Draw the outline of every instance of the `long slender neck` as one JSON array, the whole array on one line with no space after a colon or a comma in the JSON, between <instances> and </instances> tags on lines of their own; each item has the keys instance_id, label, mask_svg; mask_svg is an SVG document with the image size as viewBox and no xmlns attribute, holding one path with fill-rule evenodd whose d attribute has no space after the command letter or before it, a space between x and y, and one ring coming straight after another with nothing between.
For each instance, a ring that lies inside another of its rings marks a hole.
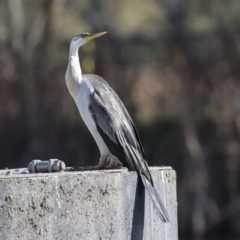
<instances>
[{"instance_id":1,"label":"long slender neck","mask_svg":"<svg viewBox=\"0 0 240 240\"><path fill-rule=\"evenodd\" d=\"M71 57L75 57L78 58L78 54L79 46L78 46L75 44L70 44L69 55L69 60Z\"/></svg>"},{"instance_id":2,"label":"long slender neck","mask_svg":"<svg viewBox=\"0 0 240 240\"><path fill-rule=\"evenodd\" d=\"M79 87L82 82L82 73L79 60L78 51L79 47L75 47L77 46L71 44L70 46L69 53L69 59L66 73L65 78L66 83L69 90L69 91L74 98L77 93L79 88Z\"/></svg>"},{"instance_id":3,"label":"long slender neck","mask_svg":"<svg viewBox=\"0 0 240 240\"><path fill-rule=\"evenodd\" d=\"M78 82L81 82L82 76L81 66L80 65L79 58L78 54L79 46L74 45L76 44L72 44L70 45L69 54L68 71L69 74L72 79Z\"/></svg>"}]
</instances>

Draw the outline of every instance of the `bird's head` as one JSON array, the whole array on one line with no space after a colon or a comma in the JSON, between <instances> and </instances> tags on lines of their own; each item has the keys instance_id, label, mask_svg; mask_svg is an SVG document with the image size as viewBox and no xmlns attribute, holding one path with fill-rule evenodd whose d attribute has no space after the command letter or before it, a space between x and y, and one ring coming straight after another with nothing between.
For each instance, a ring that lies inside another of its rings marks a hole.
<instances>
[{"instance_id":1,"label":"bird's head","mask_svg":"<svg viewBox=\"0 0 240 240\"><path fill-rule=\"evenodd\" d=\"M89 41L93 39L101 36L107 33L108 32L102 32L94 34L91 35L91 34L84 32L85 33L80 33L76 35L72 38L71 43L70 45L72 46L79 47L83 45Z\"/></svg>"}]
</instances>

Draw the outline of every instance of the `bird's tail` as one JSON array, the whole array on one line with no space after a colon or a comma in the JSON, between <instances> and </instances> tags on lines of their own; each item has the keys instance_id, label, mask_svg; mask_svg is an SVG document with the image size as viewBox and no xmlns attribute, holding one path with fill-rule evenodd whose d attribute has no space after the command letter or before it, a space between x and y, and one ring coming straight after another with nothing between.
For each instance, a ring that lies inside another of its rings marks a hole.
<instances>
[{"instance_id":1,"label":"bird's tail","mask_svg":"<svg viewBox=\"0 0 240 240\"><path fill-rule=\"evenodd\" d=\"M169 216L165 207L158 193L155 188L149 180L140 172L140 175L143 183L148 192L153 203L154 208L156 211L158 215L163 222L169 222L170 220Z\"/></svg>"},{"instance_id":2,"label":"bird's tail","mask_svg":"<svg viewBox=\"0 0 240 240\"><path fill-rule=\"evenodd\" d=\"M143 183L148 192L153 203L153 205L158 215L163 222L170 222L170 219L166 209L160 197L153 184L152 178L146 162L141 156L137 150L127 144L125 150L125 154L127 159L132 159L132 161L128 161L128 162L130 166L131 170L137 170L139 173L141 177Z\"/></svg>"}]
</instances>

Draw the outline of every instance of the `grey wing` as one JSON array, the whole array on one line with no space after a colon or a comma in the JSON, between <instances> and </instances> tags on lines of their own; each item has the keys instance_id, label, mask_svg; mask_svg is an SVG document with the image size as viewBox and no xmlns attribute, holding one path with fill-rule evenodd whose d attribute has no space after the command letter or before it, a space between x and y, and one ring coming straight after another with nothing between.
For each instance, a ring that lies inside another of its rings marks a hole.
<instances>
[{"instance_id":1,"label":"grey wing","mask_svg":"<svg viewBox=\"0 0 240 240\"><path fill-rule=\"evenodd\" d=\"M95 109L96 111L100 110L100 113L105 113L104 118L107 118L108 124L112 124L111 129L108 130L116 129L119 125L122 129L129 142L133 146L140 152L141 158L146 159L144 151L142 147L138 133L130 116L124 105L116 93L102 77L92 74L84 74L83 77L93 85L95 90L94 94L94 99L98 104ZM112 119L115 119L114 123L113 124ZM97 119L100 121L102 119ZM113 135L110 136L114 137Z\"/></svg>"},{"instance_id":2,"label":"grey wing","mask_svg":"<svg viewBox=\"0 0 240 240\"><path fill-rule=\"evenodd\" d=\"M121 101L113 91L105 91L102 89L101 94L96 90L91 96L91 101L90 110L95 121L97 125L110 139L116 145L121 148L124 153L127 165L130 170L136 170L140 172L145 175L150 182L152 182L151 176L150 174L144 158L144 153L141 146L137 132L131 119L124 106Z\"/></svg>"},{"instance_id":3,"label":"grey wing","mask_svg":"<svg viewBox=\"0 0 240 240\"><path fill-rule=\"evenodd\" d=\"M159 196L153 184L152 178L148 168L148 166L144 158L144 153L140 143L138 135L133 123L127 111L121 101L115 93L109 87L107 90L103 88L101 92L97 91L91 94L90 101L91 103L89 107L90 110L99 130L102 130L103 134L108 138L116 145L121 148L125 156L127 167L131 170L137 170L140 175L144 185L149 193L151 198L153 202L153 205L157 212L159 216L164 222L169 221L169 217L164 205Z\"/></svg>"}]
</instances>

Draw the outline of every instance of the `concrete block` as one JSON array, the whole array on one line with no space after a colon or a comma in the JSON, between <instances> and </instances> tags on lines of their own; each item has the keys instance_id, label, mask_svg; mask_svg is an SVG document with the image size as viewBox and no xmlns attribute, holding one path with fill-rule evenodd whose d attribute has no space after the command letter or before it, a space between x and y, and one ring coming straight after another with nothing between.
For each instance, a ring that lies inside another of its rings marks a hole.
<instances>
[{"instance_id":1,"label":"concrete block","mask_svg":"<svg viewBox=\"0 0 240 240\"><path fill-rule=\"evenodd\" d=\"M147 192L145 193L142 183L136 172L130 172L125 169L116 170L74 172L48 173L34 174L22 173L25 169L11 170L4 170L0 171L0 239L13 240L21 239L28 240L32 239L83 240L154 240L178 240L177 220L176 179L175 171L168 167L152 167L150 168L155 185L168 211L171 221L170 223L163 223L158 217L148 196Z\"/></svg>"}]
</instances>

